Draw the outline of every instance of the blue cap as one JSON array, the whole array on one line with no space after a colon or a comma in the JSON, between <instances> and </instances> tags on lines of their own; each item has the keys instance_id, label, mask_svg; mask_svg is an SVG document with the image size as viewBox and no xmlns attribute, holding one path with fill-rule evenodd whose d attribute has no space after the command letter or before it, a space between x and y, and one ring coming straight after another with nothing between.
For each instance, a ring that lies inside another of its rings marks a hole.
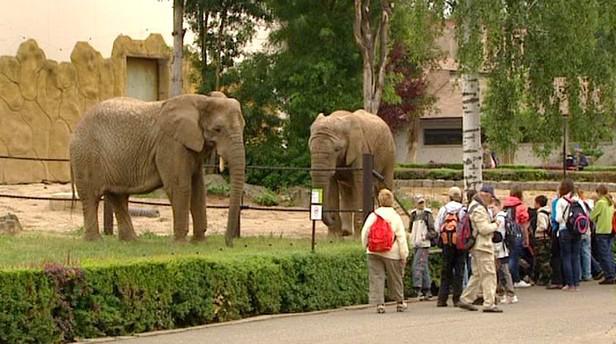
<instances>
[{"instance_id":1,"label":"blue cap","mask_svg":"<svg viewBox=\"0 0 616 344\"><path fill-rule=\"evenodd\" d=\"M481 186L480 192L482 192L489 193L492 197L496 198L494 190L494 187L490 185L486 184L485 184Z\"/></svg>"}]
</instances>

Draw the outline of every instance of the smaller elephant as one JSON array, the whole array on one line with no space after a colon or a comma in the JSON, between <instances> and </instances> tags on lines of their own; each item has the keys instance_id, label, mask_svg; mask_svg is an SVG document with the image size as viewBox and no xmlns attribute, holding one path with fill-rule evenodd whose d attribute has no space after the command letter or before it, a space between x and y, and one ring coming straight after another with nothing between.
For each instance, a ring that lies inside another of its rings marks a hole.
<instances>
[{"instance_id":1,"label":"smaller elephant","mask_svg":"<svg viewBox=\"0 0 616 344\"><path fill-rule=\"evenodd\" d=\"M342 167L362 168L362 155L368 153L374 155L374 169L384 177L384 183L377 183L378 187L393 188L393 179L395 160L395 149L393 136L387 124L379 117L362 110L358 110L353 113L346 111L335 111L327 117L320 113L312 125L309 143L311 158L311 169L332 169ZM361 209L363 184L361 171L322 171L318 170L311 172L312 183L314 187L321 187L324 191L324 210L337 209ZM352 233L359 234L363 220L361 213L336 213L324 212L323 221L328 227L329 233L335 235L348 235Z\"/></svg>"},{"instance_id":2,"label":"smaller elephant","mask_svg":"<svg viewBox=\"0 0 616 344\"><path fill-rule=\"evenodd\" d=\"M219 92L211 96L197 95L181 95L164 101L146 102L129 98L115 98L101 102L85 113L77 125L70 142L71 173L83 205L85 237L88 241L100 238L97 210L102 195L111 201L118 221L119 236L122 241L136 239L128 208L129 195L150 192L162 186L168 196L173 210L173 227L175 240L186 240L189 223L189 211L192 216L194 240L204 240L207 224L205 201L206 193L203 178L203 161L214 149L228 163L231 185L226 239L228 244L238 234L239 210L245 175L245 154L243 138L244 122L239 102Z\"/></svg>"}]
</instances>

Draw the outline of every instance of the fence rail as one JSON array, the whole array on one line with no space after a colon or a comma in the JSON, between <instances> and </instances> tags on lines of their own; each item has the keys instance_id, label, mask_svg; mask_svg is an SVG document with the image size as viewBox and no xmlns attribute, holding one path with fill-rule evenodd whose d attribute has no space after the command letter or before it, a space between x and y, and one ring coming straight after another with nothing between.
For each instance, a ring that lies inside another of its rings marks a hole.
<instances>
[{"instance_id":1,"label":"fence rail","mask_svg":"<svg viewBox=\"0 0 616 344\"><path fill-rule=\"evenodd\" d=\"M256 165L246 166L246 170L311 171L362 171L363 177L363 196L362 209L332 209L322 210L326 213L362 213L365 219L373 207L373 184L375 178L382 181L383 177L374 171L373 166L373 156L369 154L364 154L362 163L363 168L351 167L325 168L298 167L286 166L268 166ZM287 207L270 207L247 205L242 203L239 209L244 210L279 212L300 212L309 213L311 208ZM70 198L39 196L29 196L10 194L4 194L0 193L0 198L51 201L63 201L70 202L79 201L79 198ZM113 213L111 203L103 198L104 204L104 234L113 234ZM70 162L70 159L62 158L47 158L16 156L0 155L0 159L7 159L31 161L54 162ZM171 207L170 203L157 202L138 200L129 200L129 203L133 204ZM206 208L215 209L227 209L230 207L223 205L206 205ZM219 165L203 164L203 168L213 168L217 169Z\"/></svg>"}]
</instances>

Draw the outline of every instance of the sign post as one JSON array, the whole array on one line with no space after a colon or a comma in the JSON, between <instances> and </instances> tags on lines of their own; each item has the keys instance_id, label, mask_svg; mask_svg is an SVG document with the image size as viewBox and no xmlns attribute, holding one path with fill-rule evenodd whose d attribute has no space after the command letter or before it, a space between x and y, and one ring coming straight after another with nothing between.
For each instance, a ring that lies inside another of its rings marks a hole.
<instances>
[{"instance_id":1,"label":"sign post","mask_svg":"<svg viewBox=\"0 0 616 344\"><path fill-rule=\"evenodd\" d=\"M323 213L323 205L322 207L323 199L323 189L319 188L313 188L311 191L310 219L312 222L312 234L311 249L313 253L315 251L316 231L316 221L321 221Z\"/></svg>"}]
</instances>

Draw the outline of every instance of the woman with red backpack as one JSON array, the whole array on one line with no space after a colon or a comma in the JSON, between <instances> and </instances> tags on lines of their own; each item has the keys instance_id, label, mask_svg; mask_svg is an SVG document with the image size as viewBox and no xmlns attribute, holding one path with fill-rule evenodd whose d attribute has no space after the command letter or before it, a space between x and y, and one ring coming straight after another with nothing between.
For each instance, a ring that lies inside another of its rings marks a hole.
<instances>
[{"instance_id":1,"label":"woman with red backpack","mask_svg":"<svg viewBox=\"0 0 616 344\"><path fill-rule=\"evenodd\" d=\"M361 233L363 247L366 248L368 259L369 289L369 303L377 305L377 313L385 313L384 296L385 278L387 278L388 290L391 298L397 301L396 311L401 312L406 311L407 305L404 300L403 278L407 259L409 252L404 224L400 216L393 207L394 199L392 192L386 189L381 189L378 195L379 208L368 216L363 226Z\"/></svg>"},{"instance_id":2,"label":"woman with red backpack","mask_svg":"<svg viewBox=\"0 0 616 344\"><path fill-rule=\"evenodd\" d=\"M613 229L614 205L614 201L608 193L608 188L602 184L597 187L596 192L599 198L595 204L590 216L591 219L595 224L596 241L598 254L598 260L605 277L599 284L606 285L616 284L616 275L613 258L612 248L612 244L614 236Z\"/></svg>"}]
</instances>

